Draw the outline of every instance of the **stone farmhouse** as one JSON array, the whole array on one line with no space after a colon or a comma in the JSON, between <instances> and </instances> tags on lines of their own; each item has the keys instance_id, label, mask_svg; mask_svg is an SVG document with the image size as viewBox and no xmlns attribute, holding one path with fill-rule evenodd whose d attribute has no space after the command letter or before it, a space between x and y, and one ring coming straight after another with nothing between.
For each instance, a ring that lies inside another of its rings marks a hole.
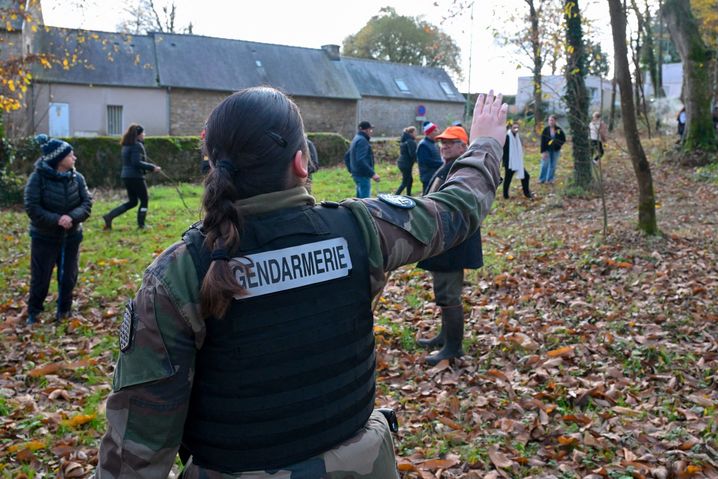
<instances>
[{"instance_id":1,"label":"stone farmhouse","mask_svg":"<svg viewBox=\"0 0 718 479\"><path fill-rule=\"evenodd\" d=\"M120 135L131 122L142 123L149 135L198 135L212 107L233 91L250 86L269 85L280 89L293 98L301 110L307 132L335 132L351 138L359 121L367 120L375 125L375 136L398 136L403 128L429 119L443 127L463 117L464 99L444 69L342 57L337 45L327 45L317 49L181 34L154 33L142 35L46 27L40 27L35 33L24 32L18 41L26 52L44 52L55 58L56 64L48 69L35 66L25 108L6 117L8 135L17 136L46 132L53 136L83 136Z\"/></svg>"}]
</instances>

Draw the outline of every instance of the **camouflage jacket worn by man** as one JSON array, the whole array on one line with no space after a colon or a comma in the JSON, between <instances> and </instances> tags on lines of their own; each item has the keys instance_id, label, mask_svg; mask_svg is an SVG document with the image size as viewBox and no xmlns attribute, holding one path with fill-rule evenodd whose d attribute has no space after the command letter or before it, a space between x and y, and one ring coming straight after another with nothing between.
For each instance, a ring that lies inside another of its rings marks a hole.
<instances>
[{"instance_id":1,"label":"camouflage jacket worn by man","mask_svg":"<svg viewBox=\"0 0 718 479\"><path fill-rule=\"evenodd\" d=\"M195 358L205 339L206 329L200 314L199 285L195 266L185 244L179 241L159 256L147 270L134 302L135 323L131 347L120 354L114 375L113 390L107 401L108 430L101 442L96 478L165 478L174 463L181 442L193 380ZM495 139L483 137L476 140L462 158L457 160L453 173L439 192L416 200L415 208L403 209L375 199L347 200L343 204L355 214L367 246L372 295L379 294L386 280L385 273L405 264L413 263L441 252L462 241L477 229L491 206L500 177L501 145ZM396 477L396 470L389 476L377 473L389 461L394 464L393 451L385 420L376 411L362 430L349 440L318 456L280 470L230 474L211 471L189 463L182 477L216 479L241 478L261 479L324 478L376 478ZM246 215L259 214L280 209L315 203L303 186L239 201L236 206Z\"/></svg>"}]
</instances>

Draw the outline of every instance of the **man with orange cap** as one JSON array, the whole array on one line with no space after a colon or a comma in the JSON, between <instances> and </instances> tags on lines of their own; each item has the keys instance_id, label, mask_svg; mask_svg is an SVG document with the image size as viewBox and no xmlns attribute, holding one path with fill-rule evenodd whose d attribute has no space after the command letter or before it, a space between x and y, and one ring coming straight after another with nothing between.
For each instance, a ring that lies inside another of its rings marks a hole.
<instances>
[{"instance_id":1,"label":"man with orange cap","mask_svg":"<svg viewBox=\"0 0 718 479\"><path fill-rule=\"evenodd\" d=\"M417 344L428 349L441 348L438 353L427 356L426 361L429 365L434 366L444 359L460 358L463 354L462 345L464 326L464 316L461 294L463 286L465 268L474 269L483 266L481 235L479 230L462 243L437 256L419 262L418 267L432 272L435 302L441 308L442 324L439 333L431 339L419 339ZM440 152L445 164L434 175L428 183L426 193L437 191L444 183L455 160L462 156L468 149L468 135L461 126L450 126L435 138L440 144Z\"/></svg>"}]
</instances>

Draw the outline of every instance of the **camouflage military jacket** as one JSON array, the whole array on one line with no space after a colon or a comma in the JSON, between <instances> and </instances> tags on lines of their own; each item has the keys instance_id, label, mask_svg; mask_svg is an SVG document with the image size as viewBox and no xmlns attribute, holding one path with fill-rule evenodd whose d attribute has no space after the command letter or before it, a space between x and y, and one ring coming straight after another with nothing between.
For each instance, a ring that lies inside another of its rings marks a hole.
<instances>
[{"instance_id":1,"label":"camouflage military jacket","mask_svg":"<svg viewBox=\"0 0 718 479\"><path fill-rule=\"evenodd\" d=\"M193 382L195 358L205 339L206 330L200 315L198 278L192 259L183 242L178 242L160 255L146 271L140 288L134 300L128 306L127 316L131 321L123 321L121 349L113 380L113 390L107 401L108 430L101 441L99 463L95 473L97 478L166 478L179 450ZM440 253L461 242L476 230L490 209L500 177L501 144L492 138L478 138L455 164L449 177L440 190L424 197L402 201L371 199L346 200L343 204L353 212L362 230L369 255L372 294L379 294L386 280L385 273L399 267ZM347 447L340 445L328 452L282 471L224 474L189 464L183 477L272 479L297 477L310 478L383 478L397 475L377 474L379 449L391 450L391 442L381 431L386 426L373 415L366 428L357 432L356 441L349 440L358 447L345 464L337 463L338 451ZM283 208L315 203L303 186L293 189L259 196L240 201L236 205L244 215L259 214ZM366 454L366 443L373 444L374 450L367 456L372 464L356 464L356 454Z\"/></svg>"}]
</instances>

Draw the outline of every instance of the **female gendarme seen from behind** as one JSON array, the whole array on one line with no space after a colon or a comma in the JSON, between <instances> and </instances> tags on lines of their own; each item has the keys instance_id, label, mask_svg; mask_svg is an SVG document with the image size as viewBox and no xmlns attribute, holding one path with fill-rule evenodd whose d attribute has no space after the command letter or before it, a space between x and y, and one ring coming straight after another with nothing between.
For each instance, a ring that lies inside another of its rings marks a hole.
<instances>
[{"instance_id":1,"label":"female gendarme seen from behind","mask_svg":"<svg viewBox=\"0 0 718 479\"><path fill-rule=\"evenodd\" d=\"M308 151L298 107L280 91L266 87L241 90L222 101L208 117L204 147L212 167L205 180L204 221L188 230L181 241L167 249L148 268L136 297L128 303L120 332L120 352L107 408L108 430L102 439L96 475L101 479L122 477L151 478L166 477L178 453L185 466L182 478L216 477L389 478L398 478L388 421L375 407L375 356L371 302L384 286L385 272L439 253L459 243L478 229L492 202L500 179L499 169L507 107L491 93L478 99L471 135L473 142L440 191L417 199L387 195L379 199L356 199L317 205L307 188ZM443 217L457 218L449 230L443 229Z\"/></svg>"},{"instance_id":2,"label":"female gendarme seen from behind","mask_svg":"<svg viewBox=\"0 0 718 479\"><path fill-rule=\"evenodd\" d=\"M105 230L110 230L114 218L135 207L139 203L139 209L137 213L137 224L140 229L144 228L148 209L148 190L144 176L146 172L159 172L162 168L146 161L147 157L144 145L145 132L143 126L136 124L131 124L123 136L121 142L122 148L121 153L123 166L121 172L121 176L127 191L128 201L122 204L103 216Z\"/></svg>"},{"instance_id":3,"label":"female gendarme seen from behind","mask_svg":"<svg viewBox=\"0 0 718 479\"><path fill-rule=\"evenodd\" d=\"M79 247L83 238L82 223L91 215L92 199L88 191L84 177L74 169L76 158L71 144L59 139L51 139L42 133L35 138L42 151L42 156L35 164L35 168L28 180L24 194L24 206L30 220L31 254L31 276L30 291L27 303L27 324L33 324L37 322L50 286L53 271L57 266L58 294L55 321L66 318L71 314L74 288L77 281L79 265Z\"/></svg>"}]
</instances>

